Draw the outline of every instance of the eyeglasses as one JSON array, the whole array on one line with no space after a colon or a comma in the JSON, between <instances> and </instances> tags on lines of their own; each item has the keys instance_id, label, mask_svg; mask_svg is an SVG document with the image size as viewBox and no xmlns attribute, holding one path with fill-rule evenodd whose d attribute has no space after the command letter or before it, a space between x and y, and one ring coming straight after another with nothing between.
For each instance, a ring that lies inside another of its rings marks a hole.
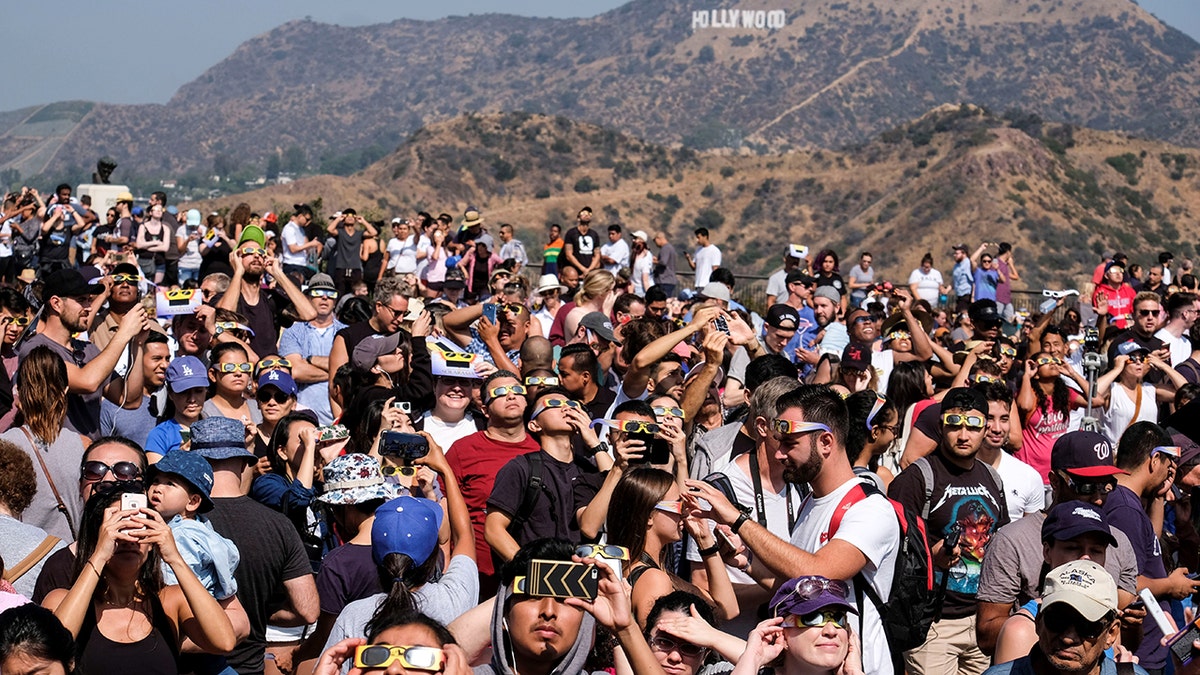
<instances>
[{"instance_id":1,"label":"eyeglasses","mask_svg":"<svg viewBox=\"0 0 1200 675\"><path fill-rule=\"evenodd\" d=\"M978 374L974 376L973 381L976 383L997 383L1001 381L997 378L983 374Z\"/></svg>"},{"instance_id":2,"label":"eyeglasses","mask_svg":"<svg viewBox=\"0 0 1200 675\"><path fill-rule=\"evenodd\" d=\"M124 274L115 274L110 277L114 285L125 284L136 285L140 282L140 278L136 275Z\"/></svg>"},{"instance_id":3,"label":"eyeglasses","mask_svg":"<svg viewBox=\"0 0 1200 675\"><path fill-rule=\"evenodd\" d=\"M1136 311L1139 317L1143 317L1156 316L1160 313L1160 309L1141 309Z\"/></svg>"},{"instance_id":4,"label":"eyeglasses","mask_svg":"<svg viewBox=\"0 0 1200 675\"><path fill-rule=\"evenodd\" d=\"M389 305L381 303L376 303L380 306L390 311L394 315L404 314L407 313L407 308L401 309L394 308Z\"/></svg>"},{"instance_id":5,"label":"eyeglasses","mask_svg":"<svg viewBox=\"0 0 1200 675\"><path fill-rule=\"evenodd\" d=\"M542 405L537 407L531 415L531 420L535 418L547 409L556 408L565 408L581 410L583 405L577 401L566 399L551 398L545 400Z\"/></svg>"},{"instance_id":6,"label":"eyeglasses","mask_svg":"<svg viewBox=\"0 0 1200 675\"><path fill-rule=\"evenodd\" d=\"M830 428L826 425L818 423L813 423L782 419L777 419L772 421L772 427L778 434L803 434L810 433L815 431L830 432Z\"/></svg>"},{"instance_id":7,"label":"eyeglasses","mask_svg":"<svg viewBox=\"0 0 1200 675\"><path fill-rule=\"evenodd\" d=\"M1057 357L1039 357L1036 362L1038 366L1054 364L1052 365L1062 365L1063 363L1062 359Z\"/></svg>"},{"instance_id":8,"label":"eyeglasses","mask_svg":"<svg viewBox=\"0 0 1200 675\"><path fill-rule=\"evenodd\" d=\"M1092 481L1085 482L1076 480L1068 474L1060 471L1059 475L1067 484L1070 489L1080 496L1107 495L1115 489L1116 481L1112 480L1098 482Z\"/></svg>"},{"instance_id":9,"label":"eyeglasses","mask_svg":"<svg viewBox=\"0 0 1200 675\"><path fill-rule=\"evenodd\" d=\"M673 501L660 501L654 505L654 509L660 511L680 515L683 513L683 503L680 499Z\"/></svg>"},{"instance_id":10,"label":"eyeglasses","mask_svg":"<svg viewBox=\"0 0 1200 675\"><path fill-rule=\"evenodd\" d=\"M245 256L267 256L267 252L264 248L251 247L240 249L240 255Z\"/></svg>"},{"instance_id":11,"label":"eyeglasses","mask_svg":"<svg viewBox=\"0 0 1200 675\"><path fill-rule=\"evenodd\" d=\"M253 370L253 364L246 362L240 363L223 363L213 364L212 368L218 372L223 373L230 373L241 372L248 373Z\"/></svg>"},{"instance_id":12,"label":"eyeglasses","mask_svg":"<svg viewBox=\"0 0 1200 675\"><path fill-rule=\"evenodd\" d=\"M672 407L656 406L652 408L656 417L668 416L680 419L685 419L685 414L683 409L678 407Z\"/></svg>"},{"instance_id":13,"label":"eyeglasses","mask_svg":"<svg viewBox=\"0 0 1200 675\"><path fill-rule=\"evenodd\" d=\"M985 259L981 259L981 263L986 264L992 262L992 259L990 258L983 258Z\"/></svg>"},{"instance_id":14,"label":"eyeglasses","mask_svg":"<svg viewBox=\"0 0 1200 675\"><path fill-rule=\"evenodd\" d=\"M511 394L524 396L529 392L524 385L516 384L514 385L507 385L491 388L487 393L487 400L489 401Z\"/></svg>"},{"instance_id":15,"label":"eyeglasses","mask_svg":"<svg viewBox=\"0 0 1200 675\"><path fill-rule=\"evenodd\" d=\"M281 405L289 401L292 397L277 389L273 392L264 387L259 389L256 393L256 400L263 405L272 400L276 403Z\"/></svg>"},{"instance_id":16,"label":"eyeglasses","mask_svg":"<svg viewBox=\"0 0 1200 675\"><path fill-rule=\"evenodd\" d=\"M100 481L111 472L117 480L123 481L130 480L139 480L142 476L142 469L136 464L124 461L118 462L111 466L103 462L94 460L85 462L81 466L81 475L83 480L91 482Z\"/></svg>"},{"instance_id":17,"label":"eyeglasses","mask_svg":"<svg viewBox=\"0 0 1200 675\"><path fill-rule=\"evenodd\" d=\"M309 295L314 298L320 298L335 299L339 296L337 290L323 289L309 289Z\"/></svg>"},{"instance_id":18,"label":"eyeglasses","mask_svg":"<svg viewBox=\"0 0 1200 675\"><path fill-rule=\"evenodd\" d=\"M687 642L673 639L660 634L655 636L650 639L649 644L654 650L667 655L673 651L678 651L681 656L688 657L696 657L705 653L707 648Z\"/></svg>"},{"instance_id":19,"label":"eyeglasses","mask_svg":"<svg viewBox=\"0 0 1200 675\"><path fill-rule=\"evenodd\" d=\"M1015 358L1017 354L1017 348L1010 346L1003 346L1003 344L1000 348L1001 355L1011 358Z\"/></svg>"},{"instance_id":20,"label":"eyeglasses","mask_svg":"<svg viewBox=\"0 0 1200 675\"><path fill-rule=\"evenodd\" d=\"M548 386L557 386L559 383L559 378L555 376L531 376L525 378L524 383L528 386L537 386L541 385Z\"/></svg>"},{"instance_id":21,"label":"eyeglasses","mask_svg":"<svg viewBox=\"0 0 1200 675\"><path fill-rule=\"evenodd\" d=\"M946 413L942 415L942 423L944 427L954 428L965 427L978 430L985 428L986 424L985 418L976 414L968 414Z\"/></svg>"},{"instance_id":22,"label":"eyeglasses","mask_svg":"<svg viewBox=\"0 0 1200 675\"><path fill-rule=\"evenodd\" d=\"M445 662L444 652L440 649L422 646L364 645L356 648L354 664L356 667L385 668L398 661L405 669L413 669L431 672L438 672L442 670Z\"/></svg>"},{"instance_id":23,"label":"eyeglasses","mask_svg":"<svg viewBox=\"0 0 1200 675\"><path fill-rule=\"evenodd\" d=\"M904 331L895 331L888 335L888 340L906 340L911 339L911 333Z\"/></svg>"},{"instance_id":24,"label":"eyeglasses","mask_svg":"<svg viewBox=\"0 0 1200 675\"><path fill-rule=\"evenodd\" d=\"M268 358L260 360L257 365L257 369L261 372L270 370L279 369L290 371L293 367L291 362L287 358L278 357L276 358Z\"/></svg>"},{"instance_id":25,"label":"eyeglasses","mask_svg":"<svg viewBox=\"0 0 1200 675\"><path fill-rule=\"evenodd\" d=\"M650 422L643 420L600 420L606 425L610 427L626 433L636 433L657 434L661 429L660 425L654 422Z\"/></svg>"},{"instance_id":26,"label":"eyeglasses","mask_svg":"<svg viewBox=\"0 0 1200 675\"><path fill-rule=\"evenodd\" d=\"M1038 613L1045 627L1050 633L1059 634L1064 633L1073 628L1079 637L1085 640L1096 640L1108 628L1112 620L1110 614L1094 622L1088 621L1076 612L1067 608L1060 609L1052 607L1048 610Z\"/></svg>"},{"instance_id":27,"label":"eyeglasses","mask_svg":"<svg viewBox=\"0 0 1200 675\"><path fill-rule=\"evenodd\" d=\"M583 557L600 557L619 560L629 560L629 552L627 548L615 545L589 544L583 544L576 547L576 555Z\"/></svg>"},{"instance_id":28,"label":"eyeglasses","mask_svg":"<svg viewBox=\"0 0 1200 675\"><path fill-rule=\"evenodd\" d=\"M5 326L10 325L15 325L19 327L27 326L30 322L29 317L5 317L0 320L0 325Z\"/></svg>"},{"instance_id":29,"label":"eyeglasses","mask_svg":"<svg viewBox=\"0 0 1200 675\"><path fill-rule=\"evenodd\" d=\"M790 615L784 618L781 626L794 628L817 627L823 627L830 623L834 624L837 628L846 629L848 625L847 618L847 612L843 609L824 609L798 616Z\"/></svg>"}]
</instances>

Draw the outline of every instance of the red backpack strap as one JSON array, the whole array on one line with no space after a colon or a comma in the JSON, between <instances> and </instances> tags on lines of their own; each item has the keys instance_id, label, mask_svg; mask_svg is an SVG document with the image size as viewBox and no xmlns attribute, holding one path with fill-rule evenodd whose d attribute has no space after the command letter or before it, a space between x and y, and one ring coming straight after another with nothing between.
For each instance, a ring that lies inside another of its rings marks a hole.
<instances>
[{"instance_id":1,"label":"red backpack strap","mask_svg":"<svg viewBox=\"0 0 1200 675\"><path fill-rule=\"evenodd\" d=\"M822 534L820 542L822 545L830 541L838 529L845 514L853 505L866 498L867 495L863 487L861 482L852 487L840 501L831 518L828 530Z\"/></svg>"}]
</instances>

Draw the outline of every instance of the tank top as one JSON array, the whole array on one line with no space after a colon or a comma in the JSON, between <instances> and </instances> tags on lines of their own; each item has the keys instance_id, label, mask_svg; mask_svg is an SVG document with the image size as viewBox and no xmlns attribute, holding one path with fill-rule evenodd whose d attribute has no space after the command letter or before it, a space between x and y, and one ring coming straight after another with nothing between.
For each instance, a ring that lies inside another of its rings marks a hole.
<instances>
[{"instance_id":1,"label":"tank top","mask_svg":"<svg viewBox=\"0 0 1200 675\"><path fill-rule=\"evenodd\" d=\"M1142 394L1142 401L1139 409L1136 401L1132 400L1124 388L1115 382L1111 387L1109 405L1104 412L1102 422L1104 435L1113 443L1117 443L1125 430L1132 424L1140 421L1157 422L1157 403L1155 397L1156 393L1154 385L1144 383L1140 385Z\"/></svg>"},{"instance_id":2,"label":"tank top","mask_svg":"<svg viewBox=\"0 0 1200 675\"><path fill-rule=\"evenodd\" d=\"M1016 458L1033 467L1041 476L1044 484L1048 484L1048 477L1050 470L1050 455L1055 441L1066 432L1068 426L1067 413L1050 409L1051 403L1048 399L1045 407L1039 406L1031 414L1028 423L1022 428L1022 448L1015 454Z\"/></svg>"},{"instance_id":3,"label":"tank top","mask_svg":"<svg viewBox=\"0 0 1200 675\"><path fill-rule=\"evenodd\" d=\"M364 229L356 228L352 233L347 231L345 227L340 227L337 232L337 243L334 264L334 270L360 270L364 268L360 257L361 245L363 239Z\"/></svg>"},{"instance_id":4,"label":"tank top","mask_svg":"<svg viewBox=\"0 0 1200 675\"><path fill-rule=\"evenodd\" d=\"M377 248L373 253L369 254L367 260L363 262L363 277L373 284L375 279L378 278L379 273L382 266L383 252Z\"/></svg>"},{"instance_id":5,"label":"tank top","mask_svg":"<svg viewBox=\"0 0 1200 675\"><path fill-rule=\"evenodd\" d=\"M172 626L167 618L158 597L150 596L152 630L145 638L133 643L116 642L103 635L97 627L94 607L86 613L76 646L77 658L81 675L100 675L130 671L132 664L139 675L174 675L179 673L177 640Z\"/></svg>"}]
</instances>

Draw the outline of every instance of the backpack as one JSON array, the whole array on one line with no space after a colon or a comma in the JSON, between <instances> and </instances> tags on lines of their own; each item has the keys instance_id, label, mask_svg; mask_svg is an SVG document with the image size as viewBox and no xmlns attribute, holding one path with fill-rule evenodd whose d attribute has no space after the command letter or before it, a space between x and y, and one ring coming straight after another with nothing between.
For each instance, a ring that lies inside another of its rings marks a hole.
<instances>
[{"instance_id":1,"label":"backpack","mask_svg":"<svg viewBox=\"0 0 1200 675\"><path fill-rule=\"evenodd\" d=\"M888 499L898 518L901 535L888 602L884 602L860 571L854 578L856 603L862 621L865 594L881 617L883 628L894 660L899 658L902 652L919 647L924 643L940 600L934 585L934 568L926 534L925 519L928 513L933 481L932 470L923 458L917 463L923 463L921 470L925 477L926 498L923 513L919 516L909 512L898 502ZM863 482L851 489L842 499L831 518L827 541L835 534L845 513L856 503L873 494L884 496L873 484Z\"/></svg>"},{"instance_id":2,"label":"backpack","mask_svg":"<svg viewBox=\"0 0 1200 675\"><path fill-rule=\"evenodd\" d=\"M524 490L521 502L506 530L515 539L519 534L522 527L532 514L537 501L538 494L545 491L548 498L553 499L545 485L543 477L543 459L537 451L520 456L527 462L529 470L529 478Z\"/></svg>"}]
</instances>

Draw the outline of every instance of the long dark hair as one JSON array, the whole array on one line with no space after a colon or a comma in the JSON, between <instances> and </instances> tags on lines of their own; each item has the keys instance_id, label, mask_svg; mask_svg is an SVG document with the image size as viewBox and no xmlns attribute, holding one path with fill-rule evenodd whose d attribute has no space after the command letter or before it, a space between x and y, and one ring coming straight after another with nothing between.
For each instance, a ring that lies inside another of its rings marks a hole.
<instances>
[{"instance_id":1,"label":"long dark hair","mask_svg":"<svg viewBox=\"0 0 1200 675\"><path fill-rule=\"evenodd\" d=\"M614 489L606 522L610 543L626 547L630 553L630 562L636 561L644 551L648 520L652 515L655 506L669 490L674 481L672 474L657 468L639 467L624 475Z\"/></svg>"},{"instance_id":2,"label":"long dark hair","mask_svg":"<svg viewBox=\"0 0 1200 675\"><path fill-rule=\"evenodd\" d=\"M690 616L690 608L694 606L702 619L710 625L716 627L717 623L712 607L702 598L689 592L677 590L657 599L646 616L645 626L643 630L644 635L648 640L652 631L663 613L671 611L680 612Z\"/></svg>"},{"instance_id":3,"label":"long dark hair","mask_svg":"<svg viewBox=\"0 0 1200 675\"><path fill-rule=\"evenodd\" d=\"M291 427L295 422L306 422L318 426L309 412L293 412L284 416L277 424L268 443L267 455L271 468L271 472L286 477L288 476L288 469L286 460L279 456L278 450L286 446L290 437Z\"/></svg>"},{"instance_id":4,"label":"long dark hair","mask_svg":"<svg viewBox=\"0 0 1200 675\"><path fill-rule=\"evenodd\" d=\"M97 545L105 510L121 499L122 494L129 493L145 494L145 486L139 481L119 481L97 483L92 495L85 505L82 516L72 578L76 579L83 573ZM151 547L146 560L142 563L137 580L142 592L147 595L157 595L163 587L163 580L161 570L161 555L156 547ZM100 597L106 586L102 575L101 581L96 587L93 598Z\"/></svg>"},{"instance_id":5,"label":"long dark hair","mask_svg":"<svg viewBox=\"0 0 1200 675\"><path fill-rule=\"evenodd\" d=\"M226 342L216 344L210 351L209 359L210 369L214 367L219 363L219 359L226 353L234 351L238 351L242 353L247 362L249 359L249 354L244 346L236 342ZM216 382L216 378L209 383L207 399L215 396L217 391Z\"/></svg>"},{"instance_id":6,"label":"long dark hair","mask_svg":"<svg viewBox=\"0 0 1200 675\"><path fill-rule=\"evenodd\" d=\"M1037 408L1043 412L1057 411L1067 415L1069 411L1070 390L1061 377L1055 377L1053 383L1053 388L1050 397L1046 395L1040 386L1035 386L1034 390L1037 401ZM1034 361L1045 353L1039 351L1029 358ZM1050 404L1048 409L1046 403Z\"/></svg>"},{"instance_id":7,"label":"long dark hair","mask_svg":"<svg viewBox=\"0 0 1200 675\"><path fill-rule=\"evenodd\" d=\"M894 405L900 415L904 416L912 405L929 397L926 388L926 367L924 363L919 361L904 361L895 364L888 382L886 396Z\"/></svg>"},{"instance_id":8,"label":"long dark hair","mask_svg":"<svg viewBox=\"0 0 1200 675\"><path fill-rule=\"evenodd\" d=\"M400 610L389 611L386 615L376 615L379 619L378 624L372 629L369 623L366 635L369 642L374 643L383 631L393 627L412 625L418 625L429 629L443 646L457 644L455 638L445 626L424 614L414 610Z\"/></svg>"},{"instance_id":9,"label":"long dark hair","mask_svg":"<svg viewBox=\"0 0 1200 675\"><path fill-rule=\"evenodd\" d=\"M403 553L388 553L378 567L379 578L382 587L387 590L387 595L366 625L365 630L368 635L376 635L394 624L393 616L407 612L417 613L416 599L412 591L426 583L435 570L438 558L438 552L436 547L427 560L418 562Z\"/></svg>"},{"instance_id":10,"label":"long dark hair","mask_svg":"<svg viewBox=\"0 0 1200 675\"><path fill-rule=\"evenodd\" d=\"M871 434L875 421L880 421L888 418L896 408L893 402L889 399L885 401L869 424L867 419L877 400L876 391L866 390L849 395L846 400L849 418L846 440L847 455L853 464L859 461ZM871 465L875 464L870 458L866 458ZM878 467L872 466L872 470Z\"/></svg>"},{"instance_id":11,"label":"long dark hair","mask_svg":"<svg viewBox=\"0 0 1200 675\"><path fill-rule=\"evenodd\" d=\"M7 610L0 614L0 664L15 654L24 654L35 658L60 663L68 675L75 674L75 645L71 634L50 610L32 603L28 603Z\"/></svg>"}]
</instances>

